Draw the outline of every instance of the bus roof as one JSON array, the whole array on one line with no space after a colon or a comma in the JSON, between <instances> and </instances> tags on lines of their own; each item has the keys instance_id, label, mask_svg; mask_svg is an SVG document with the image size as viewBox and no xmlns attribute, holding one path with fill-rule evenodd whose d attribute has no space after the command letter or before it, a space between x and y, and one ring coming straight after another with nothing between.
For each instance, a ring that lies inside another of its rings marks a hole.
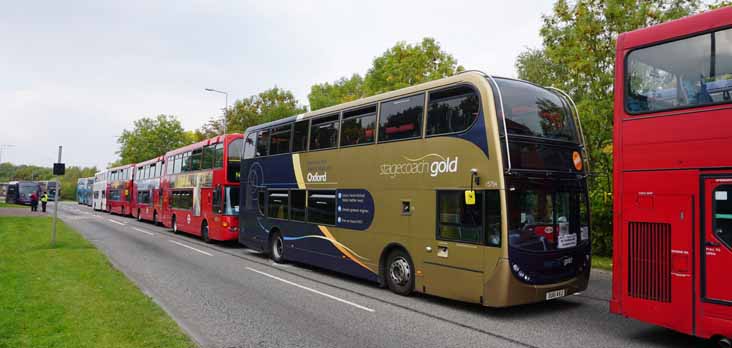
<instances>
[{"instance_id":1,"label":"bus roof","mask_svg":"<svg viewBox=\"0 0 732 348\"><path fill-rule=\"evenodd\" d=\"M230 139L242 138L244 136L239 133L228 133L230 134L221 135L211 138L195 143L176 149L167 152L163 157L166 157L182 153L200 148L211 144L215 144Z\"/></svg>"},{"instance_id":2,"label":"bus roof","mask_svg":"<svg viewBox=\"0 0 732 348\"><path fill-rule=\"evenodd\" d=\"M120 166L107 169L107 171L112 171L122 169L126 169L132 167L133 167L137 164L132 163L130 164L128 164Z\"/></svg>"},{"instance_id":3,"label":"bus roof","mask_svg":"<svg viewBox=\"0 0 732 348\"><path fill-rule=\"evenodd\" d=\"M732 7L727 7L714 10L648 27L621 34L618 38L617 43L618 50L622 50L650 45L657 43L682 37L691 36L725 26L730 25L732 14Z\"/></svg>"},{"instance_id":4,"label":"bus roof","mask_svg":"<svg viewBox=\"0 0 732 348\"><path fill-rule=\"evenodd\" d=\"M161 161L166 157L163 155L141 162L134 164L138 167L154 163Z\"/></svg>"},{"instance_id":5,"label":"bus roof","mask_svg":"<svg viewBox=\"0 0 732 348\"><path fill-rule=\"evenodd\" d=\"M353 101L340 104L320 109L262 124L250 127L245 130L245 133L261 129L288 123L299 120L324 116L337 113L341 111L351 109L385 100L392 99L440 87L463 83L481 81L488 75L482 72L474 70L468 70L445 78L439 79L400 89L371 96ZM492 77L498 78L496 75Z\"/></svg>"}]
</instances>

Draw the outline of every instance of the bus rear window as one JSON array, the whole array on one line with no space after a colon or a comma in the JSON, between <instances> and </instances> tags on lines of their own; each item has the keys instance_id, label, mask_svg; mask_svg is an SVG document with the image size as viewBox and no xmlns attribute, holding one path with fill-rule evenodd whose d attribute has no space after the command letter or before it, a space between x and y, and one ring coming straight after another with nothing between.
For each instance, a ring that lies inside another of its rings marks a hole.
<instances>
[{"instance_id":1,"label":"bus rear window","mask_svg":"<svg viewBox=\"0 0 732 348\"><path fill-rule=\"evenodd\" d=\"M626 86L625 107L628 113L636 114L730 102L730 91L732 91L732 28L720 31L635 50L628 54L626 69Z\"/></svg>"},{"instance_id":2,"label":"bus rear window","mask_svg":"<svg viewBox=\"0 0 732 348\"><path fill-rule=\"evenodd\" d=\"M496 79L502 97L507 131L511 134L552 139L557 140L576 142L577 136L572 117L572 113L568 105L559 95L548 90L523 81L503 79Z\"/></svg>"}]
</instances>

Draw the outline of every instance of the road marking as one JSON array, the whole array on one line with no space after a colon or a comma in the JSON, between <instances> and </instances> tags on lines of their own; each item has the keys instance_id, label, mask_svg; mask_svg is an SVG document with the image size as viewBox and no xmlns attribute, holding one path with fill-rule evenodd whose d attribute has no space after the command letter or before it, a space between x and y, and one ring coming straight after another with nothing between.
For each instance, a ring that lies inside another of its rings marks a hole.
<instances>
[{"instance_id":1,"label":"road marking","mask_svg":"<svg viewBox=\"0 0 732 348\"><path fill-rule=\"evenodd\" d=\"M249 270L254 272L285 283L314 293L355 307L369 312L375 312L375 310L346 300L311 288L289 281L267 273L249 267L245 267Z\"/></svg>"},{"instance_id":2,"label":"road marking","mask_svg":"<svg viewBox=\"0 0 732 348\"><path fill-rule=\"evenodd\" d=\"M111 219L109 219L107 220L111 222L119 225L123 225L123 226L127 224Z\"/></svg>"},{"instance_id":3,"label":"road marking","mask_svg":"<svg viewBox=\"0 0 732 348\"><path fill-rule=\"evenodd\" d=\"M147 234L151 236L154 236L154 234L148 231L141 229L133 227L134 230Z\"/></svg>"},{"instance_id":4,"label":"road marking","mask_svg":"<svg viewBox=\"0 0 732 348\"><path fill-rule=\"evenodd\" d=\"M198 249L179 242L172 240L168 240L173 243L184 247L209 256L213 256L213 255L209 253Z\"/></svg>"}]
</instances>

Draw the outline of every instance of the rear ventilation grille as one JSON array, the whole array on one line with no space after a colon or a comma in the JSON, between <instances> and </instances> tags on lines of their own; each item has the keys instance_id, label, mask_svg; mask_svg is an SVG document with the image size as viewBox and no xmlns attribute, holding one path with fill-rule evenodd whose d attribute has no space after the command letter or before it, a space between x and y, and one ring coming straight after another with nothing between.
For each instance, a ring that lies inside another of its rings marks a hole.
<instances>
[{"instance_id":1,"label":"rear ventilation grille","mask_svg":"<svg viewBox=\"0 0 732 348\"><path fill-rule=\"evenodd\" d=\"M629 296L636 298L660 302L671 302L671 225L662 223L629 222L629 281Z\"/></svg>"}]
</instances>

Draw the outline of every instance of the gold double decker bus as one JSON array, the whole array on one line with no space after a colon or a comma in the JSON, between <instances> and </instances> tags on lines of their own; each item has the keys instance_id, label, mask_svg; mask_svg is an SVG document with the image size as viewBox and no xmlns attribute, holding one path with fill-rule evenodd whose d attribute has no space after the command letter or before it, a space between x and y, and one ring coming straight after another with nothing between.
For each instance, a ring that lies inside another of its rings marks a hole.
<instances>
[{"instance_id":1,"label":"gold double decker bus","mask_svg":"<svg viewBox=\"0 0 732 348\"><path fill-rule=\"evenodd\" d=\"M494 307L501 307L549 300L585 290L590 272L590 239L584 143L579 120L571 100L563 92L512 79L494 77L473 71L252 127L246 130L241 172L240 244L269 253L274 262L296 261L374 281L404 296L414 291Z\"/></svg>"}]
</instances>

